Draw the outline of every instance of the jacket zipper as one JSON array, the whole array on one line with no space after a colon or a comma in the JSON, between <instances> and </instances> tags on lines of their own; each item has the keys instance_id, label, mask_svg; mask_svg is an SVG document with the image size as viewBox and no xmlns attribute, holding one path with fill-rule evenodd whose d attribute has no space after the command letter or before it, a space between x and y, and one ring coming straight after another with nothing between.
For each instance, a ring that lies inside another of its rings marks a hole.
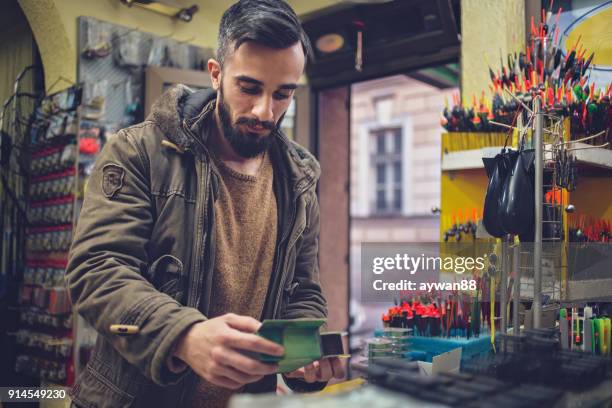
<instances>
[{"instance_id":1,"label":"jacket zipper","mask_svg":"<svg viewBox=\"0 0 612 408\"><path fill-rule=\"evenodd\" d=\"M200 181L201 179L200 189L196 203L196 239L194 243L194 252L192 256L196 256L193 269L191 284L189 290L188 301L188 305L195 308L199 308L202 282L202 258L204 254L203 248L203 244L206 238L206 232L203 227L203 219L208 207L207 198L207 191L210 181L208 167L204 161L194 155L197 165L200 170ZM185 132L189 133L192 138L197 139L189 129L185 119L183 122L183 128Z\"/></svg>"},{"instance_id":2,"label":"jacket zipper","mask_svg":"<svg viewBox=\"0 0 612 408\"><path fill-rule=\"evenodd\" d=\"M279 270L284 271L284 268L280 270L281 266L284 266L285 261L288 250L283 253L282 260L280 255L285 239L289 236L288 228L281 238L278 245L277 252L277 257L278 261L275 267L275 272L273 276L276 276L279 272ZM286 276L286 273L282 273L279 282L278 288L276 288L276 293L275 302L271 317L275 319L277 316L278 309ZM295 221L296 214L296 206L295 201L298 199L292 201L291 210L291 221L289 225L293 225Z\"/></svg>"},{"instance_id":3,"label":"jacket zipper","mask_svg":"<svg viewBox=\"0 0 612 408\"><path fill-rule=\"evenodd\" d=\"M214 191L208 198L207 211L209 219L207 223L208 227L208 245L204 242L205 247L207 251L207 263L205 267L206 272L205 277L207 280L204 284L204 278L202 281L203 286L200 286L206 288L205 294L206 298L206 305L200 305L201 298L198 298L198 306L202 312L206 315L209 313L212 287L212 276L214 272L215 256L213 249L213 244L215 241L215 226L214 203ZM212 169L208 173L209 187L210 185L210 178L212 175ZM203 292L201 289L200 294Z\"/></svg>"},{"instance_id":4,"label":"jacket zipper","mask_svg":"<svg viewBox=\"0 0 612 408\"><path fill-rule=\"evenodd\" d=\"M190 296L194 301L192 307L198 308L199 306L201 294L201 285L203 277L202 270L202 258L204 254L203 248L206 238L206 231L203 225L203 220L207 211L208 204L207 199L207 191L209 183L209 175L208 168L204 161L198 159L201 175L201 182L199 196L199 208L196 204L197 218L196 225L197 231L196 235L195 250L194 254L196 258L192 282L190 289Z\"/></svg>"},{"instance_id":5,"label":"jacket zipper","mask_svg":"<svg viewBox=\"0 0 612 408\"><path fill-rule=\"evenodd\" d=\"M196 238L194 241L194 249L192 257L195 257L193 263L191 284L188 291L187 305L194 308L199 309L203 279L202 266L202 258L204 254L203 248L206 238L206 232L203 227L203 221L205 212L208 206L207 199L207 192L209 184L209 175L208 167L203 160L200 159L197 154L193 154L196 165L196 171L200 169L200 178L201 182L198 193L198 199L196 202L196 221L195 226L196 230ZM180 392L179 406L183 406L187 397L188 389L195 385L196 376L193 375L185 381ZM198 139L192 134L184 119L183 124L183 128L194 140ZM186 384L190 384L189 388Z\"/></svg>"}]
</instances>

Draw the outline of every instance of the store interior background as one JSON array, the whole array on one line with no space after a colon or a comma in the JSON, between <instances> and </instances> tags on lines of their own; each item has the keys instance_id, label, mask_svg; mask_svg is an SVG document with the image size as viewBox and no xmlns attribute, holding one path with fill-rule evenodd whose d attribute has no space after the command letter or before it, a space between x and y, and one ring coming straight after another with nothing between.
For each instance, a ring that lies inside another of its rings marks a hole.
<instances>
[{"instance_id":1,"label":"store interior background","mask_svg":"<svg viewBox=\"0 0 612 408\"><path fill-rule=\"evenodd\" d=\"M441 129L439 122L444 103L461 89L461 97L466 100L480 93L490 76L482 55L496 49L503 55L524 49L526 36L525 27L532 15L538 19L541 2L525 0L460 0L452 3L459 14L454 18L461 35L455 46L444 50L434 49L411 67L377 72L375 77L346 79L341 77L322 86L314 87L303 77L301 94L294 108L295 138L316 154L323 168L319 188L321 212L320 261L321 280L329 305L328 329L346 331L355 336L368 333L380 325L380 315L389 305L362 304L360 300L360 242L419 242L438 241L440 237L440 216L431 210L440 206L442 176L440 170ZM205 0L177 1L186 5L196 4L201 8L190 23L179 22L137 7L127 8L117 0L8 0L3 2L0 20L0 97L3 101L11 92L14 79L22 68L40 59L43 69L42 76L32 78L32 88L43 86L47 93L56 92L78 80L78 51L77 17L86 16L183 42L210 50L215 48L219 18L232 1ZM327 0L289 1L299 16L310 15L330 6L346 5L350 2ZM3 377L10 375L9 355L4 354L1 362ZM573 0L574 7L587 6L596 2ZM380 149L374 141L382 135L386 142ZM401 160L395 165L395 152L401 152ZM1 342L10 342L3 330ZM378 62L365 59L364 67ZM384 169L378 170L375 164L384 162ZM612 216L612 209L608 208L603 215ZM377 199L378 191L385 197Z\"/></svg>"}]
</instances>

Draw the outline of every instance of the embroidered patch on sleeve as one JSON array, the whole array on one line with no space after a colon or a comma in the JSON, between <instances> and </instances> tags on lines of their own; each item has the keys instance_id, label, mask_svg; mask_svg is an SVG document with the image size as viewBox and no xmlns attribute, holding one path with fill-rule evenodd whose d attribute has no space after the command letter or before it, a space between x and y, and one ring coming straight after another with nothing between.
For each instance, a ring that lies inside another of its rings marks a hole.
<instances>
[{"instance_id":1,"label":"embroidered patch on sleeve","mask_svg":"<svg viewBox=\"0 0 612 408\"><path fill-rule=\"evenodd\" d=\"M102 170L103 174L102 183L102 189L104 194L107 198L111 198L122 188L125 171L121 166L114 164L110 163L105 165Z\"/></svg>"}]
</instances>

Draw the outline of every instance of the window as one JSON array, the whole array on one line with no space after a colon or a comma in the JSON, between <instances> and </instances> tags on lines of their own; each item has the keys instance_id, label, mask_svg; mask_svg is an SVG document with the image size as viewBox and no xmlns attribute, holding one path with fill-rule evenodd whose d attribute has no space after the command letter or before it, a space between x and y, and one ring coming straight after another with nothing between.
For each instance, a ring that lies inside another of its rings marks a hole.
<instances>
[{"instance_id":1,"label":"window","mask_svg":"<svg viewBox=\"0 0 612 408\"><path fill-rule=\"evenodd\" d=\"M386 128L372 131L371 135L375 149L372 160L376 183L375 184L373 212L378 215L396 215L402 212L402 162L401 158L402 146L402 133L401 128Z\"/></svg>"},{"instance_id":2,"label":"window","mask_svg":"<svg viewBox=\"0 0 612 408\"><path fill-rule=\"evenodd\" d=\"M294 95L281 123L281 130L289 140L295 140L295 130L296 108L296 99Z\"/></svg>"}]
</instances>

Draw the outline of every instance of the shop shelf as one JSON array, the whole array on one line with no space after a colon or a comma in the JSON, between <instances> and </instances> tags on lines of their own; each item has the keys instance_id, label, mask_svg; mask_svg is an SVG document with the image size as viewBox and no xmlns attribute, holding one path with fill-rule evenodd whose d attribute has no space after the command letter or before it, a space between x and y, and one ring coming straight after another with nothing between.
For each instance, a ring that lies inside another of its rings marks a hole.
<instances>
[{"instance_id":1,"label":"shop shelf","mask_svg":"<svg viewBox=\"0 0 612 408\"><path fill-rule=\"evenodd\" d=\"M480 149L464 150L445 153L442 156L442 171L477 169L483 168L482 157L494 157L502 148L502 145L493 147L487 147ZM593 148L592 145L580 142L575 142L570 145L572 149L576 148L573 152L579 164L587 166L612 170L612 150L603 148ZM551 154L547 152L545 157Z\"/></svg>"},{"instance_id":2,"label":"shop shelf","mask_svg":"<svg viewBox=\"0 0 612 408\"><path fill-rule=\"evenodd\" d=\"M488 147L477 149L449 152L442 155L442 166L441 164L442 171L477 169L485 168L482 161L482 157L493 157L500 152L503 146L494 146L492 147Z\"/></svg>"},{"instance_id":3,"label":"shop shelf","mask_svg":"<svg viewBox=\"0 0 612 408\"><path fill-rule=\"evenodd\" d=\"M585 143L577 142L570 144L571 148L576 148L579 150L574 150L573 152L578 162L585 165L590 165L596 167L604 168L612 171L612 150L601 148L592 148L592 146Z\"/></svg>"},{"instance_id":4,"label":"shop shelf","mask_svg":"<svg viewBox=\"0 0 612 408\"><path fill-rule=\"evenodd\" d=\"M564 300L567 301L608 301L612 300L612 278L605 278L601 279L577 280L569 279L567 285L567 294Z\"/></svg>"}]
</instances>

